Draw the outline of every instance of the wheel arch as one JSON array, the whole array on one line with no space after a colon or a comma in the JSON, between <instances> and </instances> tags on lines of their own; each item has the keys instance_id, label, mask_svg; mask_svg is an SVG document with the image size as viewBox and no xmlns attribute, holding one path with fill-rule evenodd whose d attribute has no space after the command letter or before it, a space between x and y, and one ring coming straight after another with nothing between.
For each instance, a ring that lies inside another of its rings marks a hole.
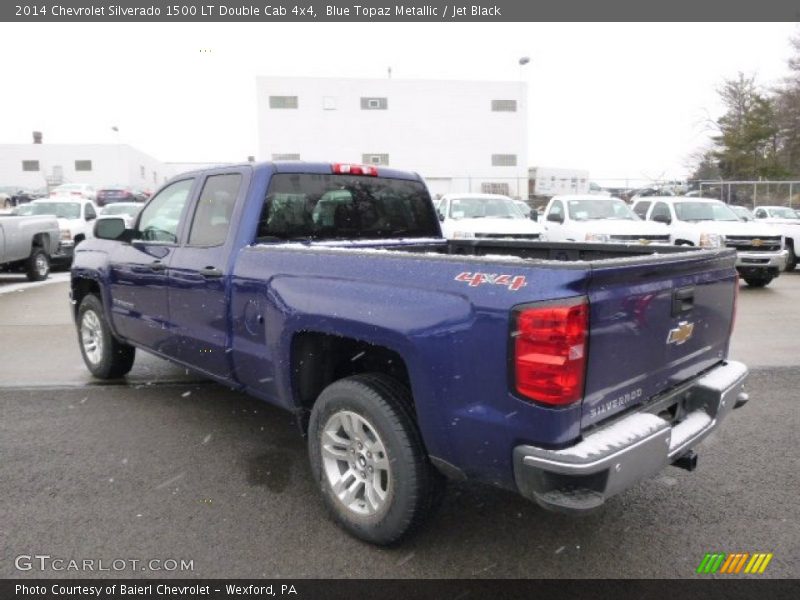
<instances>
[{"instance_id":1,"label":"wheel arch","mask_svg":"<svg viewBox=\"0 0 800 600\"><path fill-rule=\"evenodd\" d=\"M353 337L344 336L318 331L302 330L294 333L290 346L290 380L294 404L301 416L301 426L305 434L307 427L307 417L322 390L332 383L349 376L366 373L381 373L391 377L406 387L411 395L413 408L413 396L408 364L400 352L388 346Z\"/></svg>"}]
</instances>

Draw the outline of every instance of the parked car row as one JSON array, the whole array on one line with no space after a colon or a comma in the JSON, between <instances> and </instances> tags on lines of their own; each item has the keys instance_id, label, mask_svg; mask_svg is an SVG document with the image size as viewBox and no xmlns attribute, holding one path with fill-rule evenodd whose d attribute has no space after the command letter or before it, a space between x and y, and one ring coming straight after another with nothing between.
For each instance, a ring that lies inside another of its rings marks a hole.
<instances>
[{"instance_id":1,"label":"parked car row","mask_svg":"<svg viewBox=\"0 0 800 600\"><path fill-rule=\"evenodd\" d=\"M26 190L10 186L0 187L0 208L10 208L17 207L37 199L48 197L53 198L61 198L65 197L86 199L94 201L99 208L109 203L124 202L144 202L151 196L151 191L124 185L111 185L98 188L90 184L80 183L67 183L55 187L49 190L45 188L34 190Z\"/></svg>"},{"instance_id":2,"label":"parked car row","mask_svg":"<svg viewBox=\"0 0 800 600\"><path fill-rule=\"evenodd\" d=\"M753 287L765 287L784 270L793 270L797 262L795 250L800 242L800 221L793 210L780 207L759 207L754 215L745 209L737 211L719 200L680 196L640 196L630 205L618 198L596 194L555 196L548 202L541 224L536 221L536 213L523 202L496 194L447 194L435 203L444 236L452 240L477 239L498 239L535 240L555 242L591 242L625 244L652 244L694 246L704 248L732 247L737 250L737 270L746 283Z\"/></svg>"}]
</instances>

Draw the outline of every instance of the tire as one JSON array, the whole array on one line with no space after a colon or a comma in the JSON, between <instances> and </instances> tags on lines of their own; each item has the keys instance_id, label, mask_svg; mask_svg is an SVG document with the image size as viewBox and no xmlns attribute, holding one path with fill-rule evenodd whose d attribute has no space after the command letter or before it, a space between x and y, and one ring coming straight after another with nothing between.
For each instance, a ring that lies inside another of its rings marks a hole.
<instances>
[{"instance_id":1,"label":"tire","mask_svg":"<svg viewBox=\"0 0 800 600\"><path fill-rule=\"evenodd\" d=\"M78 309L78 334L79 344L84 361L89 371L96 377L102 379L113 379L122 377L130 371L133 365L135 357L135 348L119 341L112 334L105 317L101 301L96 295L91 294L84 297Z\"/></svg>"},{"instance_id":2,"label":"tire","mask_svg":"<svg viewBox=\"0 0 800 600\"><path fill-rule=\"evenodd\" d=\"M387 545L397 542L416 528L432 513L443 493L444 477L431 465L414 419L410 393L402 384L384 374L363 374L346 378L330 384L319 396L312 411L309 426L309 455L313 475L319 487L326 507L335 521L353 536L376 545Z\"/></svg>"},{"instance_id":3,"label":"tire","mask_svg":"<svg viewBox=\"0 0 800 600\"><path fill-rule=\"evenodd\" d=\"M745 281L749 287L757 288L761 288L766 286L772 281L773 277L766 277L764 278L745 278Z\"/></svg>"},{"instance_id":4,"label":"tire","mask_svg":"<svg viewBox=\"0 0 800 600\"><path fill-rule=\"evenodd\" d=\"M788 255L786 264L785 271L788 272L794 271L797 265L797 257L794 251L794 246L791 244L787 244Z\"/></svg>"},{"instance_id":5,"label":"tire","mask_svg":"<svg viewBox=\"0 0 800 600\"><path fill-rule=\"evenodd\" d=\"M26 276L29 281L41 281L46 279L49 275L51 266L49 257L43 249L34 247L25 265Z\"/></svg>"}]
</instances>

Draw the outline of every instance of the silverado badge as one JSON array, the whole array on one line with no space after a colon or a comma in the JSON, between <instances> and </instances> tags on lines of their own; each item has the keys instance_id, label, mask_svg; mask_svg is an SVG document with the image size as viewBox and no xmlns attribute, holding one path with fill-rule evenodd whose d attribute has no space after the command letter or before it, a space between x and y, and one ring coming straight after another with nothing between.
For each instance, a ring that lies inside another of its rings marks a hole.
<instances>
[{"instance_id":1,"label":"silverado badge","mask_svg":"<svg viewBox=\"0 0 800 600\"><path fill-rule=\"evenodd\" d=\"M669 344L681 345L691 338L695 324L684 320L678 324L678 327L670 330L668 335L667 342Z\"/></svg>"}]
</instances>

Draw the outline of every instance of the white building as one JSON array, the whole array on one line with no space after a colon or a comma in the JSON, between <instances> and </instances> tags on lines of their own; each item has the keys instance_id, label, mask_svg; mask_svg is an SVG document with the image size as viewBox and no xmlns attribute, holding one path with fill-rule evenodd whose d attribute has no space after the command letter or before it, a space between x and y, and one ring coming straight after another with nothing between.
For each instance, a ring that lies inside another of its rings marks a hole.
<instances>
[{"instance_id":1,"label":"white building","mask_svg":"<svg viewBox=\"0 0 800 600\"><path fill-rule=\"evenodd\" d=\"M465 191L502 193L524 197L528 191L527 144L527 105L526 86L523 82L259 77L257 81L259 132L259 160L297 160L366 163L416 171L425 178L433 194Z\"/></svg>"},{"instance_id":2,"label":"white building","mask_svg":"<svg viewBox=\"0 0 800 600\"><path fill-rule=\"evenodd\" d=\"M538 197L549 197L562 194L585 194L589 192L589 170L542 167L533 167L529 169L530 181L530 195Z\"/></svg>"},{"instance_id":3,"label":"white building","mask_svg":"<svg viewBox=\"0 0 800 600\"><path fill-rule=\"evenodd\" d=\"M0 144L0 186L12 186L24 189L35 189L67 183L87 183L98 187L108 185L124 185L152 190L160 186L173 173L162 162L130 146L123 144Z\"/></svg>"}]
</instances>

